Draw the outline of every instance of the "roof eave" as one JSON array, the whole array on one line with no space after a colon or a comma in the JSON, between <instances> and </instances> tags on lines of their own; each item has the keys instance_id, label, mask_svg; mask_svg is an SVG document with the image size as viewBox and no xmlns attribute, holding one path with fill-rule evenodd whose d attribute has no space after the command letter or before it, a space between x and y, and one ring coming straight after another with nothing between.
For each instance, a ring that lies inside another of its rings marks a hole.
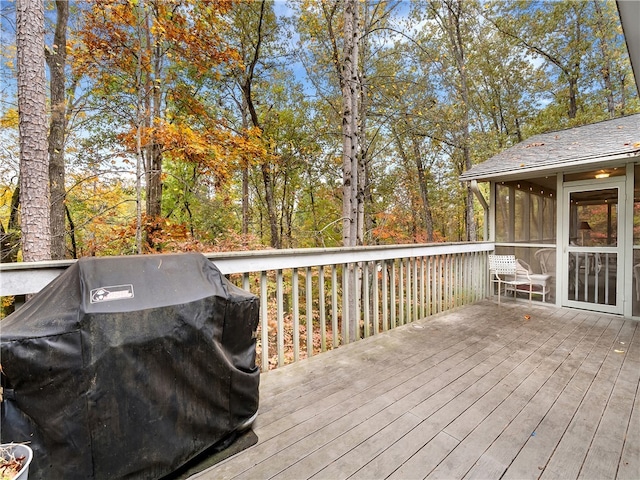
<instances>
[{"instance_id":1,"label":"roof eave","mask_svg":"<svg viewBox=\"0 0 640 480\"><path fill-rule=\"evenodd\" d=\"M489 172L482 174L472 175L466 175L472 172L464 172L460 177L460 181L489 181L497 179L501 180L507 178L516 177L521 178L525 177L532 178L541 174L555 174L559 172L581 170L603 164L609 165L618 161L624 163L630 159L636 157L640 158L640 149L632 151L604 156L600 156L582 159L578 161L571 159L550 164L523 167L516 170L511 170L499 172Z\"/></svg>"}]
</instances>

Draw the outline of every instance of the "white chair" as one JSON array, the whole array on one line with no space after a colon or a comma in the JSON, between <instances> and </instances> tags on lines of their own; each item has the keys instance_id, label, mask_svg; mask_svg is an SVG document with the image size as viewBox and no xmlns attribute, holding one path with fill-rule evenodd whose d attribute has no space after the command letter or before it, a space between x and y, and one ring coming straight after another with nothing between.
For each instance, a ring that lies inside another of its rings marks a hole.
<instances>
[{"instance_id":1,"label":"white chair","mask_svg":"<svg viewBox=\"0 0 640 480\"><path fill-rule=\"evenodd\" d=\"M549 275L549 287L550 293L555 286L556 270L556 248L542 248L535 252L534 256L538 261L540 265L540 269L543 275ZM552 299L553 297L551 294L550 296Z\"/></svg>"},{"instance_id":2,"label":"white chair","mask_svg":"<svg viewBox=\"0 0 640 480\"><path fill-rule=\"evenodd\" d=\"M533 285L532 295L540 295L543 302L546 302L546 296L551 293L551 283L552 275L545 273L540 274L538 273L533 273L533 271L527 263L520 259L516 259L517 268L516 277L521 280L529 280Z\"/></svg>"},{"instance_id":3,"label":"white chair","mask_svg":"<svg viewBox=\"0 0 640 480\"><path fill-rule=\"evenodd\" d=\"M633 268L634 268L634 274L636 285L636 291L637 299L640 303L640 264L636 264Z\"/></svg>"},{"instance_id":4,"label":"white chair","mask_svg":"<svg viewBox=\"0 0 640 480\"><path fill-rule=\"evenodd\" d=\"M554 276L556 275L556 252L555 248L543 248L536 251L534 255L537 260L539 261L542 273Z\"/></svg>"},{"instance_id":5,"label":"white chair","mask_svg":"<svg viewBox=\"0 0 640 480\"><path fill-rule=\"evenodd\" d=\"M505 286L505 295L507 290L514 290L514 299L517 291L529 292L529 301L531 304L534 284L527 269L518 269L518 266L515 255L488 255L490 272L493 277L492 282L498 284L498 303L501 304L501 293L503 285ZM528 290L522 290L521 286L528 286Z\"/></svg>"}]
</instances>

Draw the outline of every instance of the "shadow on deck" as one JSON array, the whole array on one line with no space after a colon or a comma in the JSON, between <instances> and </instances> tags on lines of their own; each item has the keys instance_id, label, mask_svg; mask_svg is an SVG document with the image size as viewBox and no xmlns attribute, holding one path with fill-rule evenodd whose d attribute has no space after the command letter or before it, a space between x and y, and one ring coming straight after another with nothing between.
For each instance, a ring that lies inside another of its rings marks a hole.
<instances>
[{"instance_id":1,"label":"shadow on deck","mask_svg":"<svg viewBox=\"0 0 640 480\"><path fill-rule=\"evenodd\" d=\"M262 375L260 407L254 430L260 439L257 444L190 479L281 479L484 478L640 479L640 322L570 309L507 302L499 308L494 302L485 301L402 327Z\"/></svg>"}]
</instances>

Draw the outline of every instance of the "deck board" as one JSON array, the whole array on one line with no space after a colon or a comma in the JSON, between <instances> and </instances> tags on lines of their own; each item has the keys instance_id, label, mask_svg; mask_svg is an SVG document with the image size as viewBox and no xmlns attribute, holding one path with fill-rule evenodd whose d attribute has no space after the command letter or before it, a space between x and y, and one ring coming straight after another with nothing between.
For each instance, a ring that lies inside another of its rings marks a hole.
<instances>
[{"instance_id":1,"label":"deck board","mask_svg":"<svg viewBox=\"0 0 640 480\"><path fill-rule=\"evenodd\" d=\"M463 478L467 479L548 478L640 478L640 323L618 317L517 302L506 302L501 306L488 300L398 328L262 375L259 414L253 427L260 441L254 446L197 475L191 479L362 479Z\"/></svg>"}]
</instances>

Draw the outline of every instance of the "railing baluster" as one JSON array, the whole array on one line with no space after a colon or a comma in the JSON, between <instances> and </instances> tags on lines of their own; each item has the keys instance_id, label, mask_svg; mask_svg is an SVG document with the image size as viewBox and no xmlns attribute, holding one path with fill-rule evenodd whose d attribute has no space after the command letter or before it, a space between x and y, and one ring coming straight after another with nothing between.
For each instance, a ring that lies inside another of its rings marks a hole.
<instances>
[{"instance_id":1,"label":"railing baluster","mask_svg":"<svg viewBox=\"0 0 640 480\"><path fill-rule=\"evenodd\" d=\"M439 306L437 285L439 269L438 268L438 256L430 257L431 265L431 274L430 278L431 292L431 315L439 313Z\"/></svg>"},{"instance_id":2,"label":"railing baluster","mask_svg":"<svg viewBox=\"0 0 640 480\"><path fill-rule=\"evenodd\" d=\"M269 351L268 336L269 332L268 319L268 292L267 273L264 271L260 271L260 300L261 322L261 345L262 349L261 354L261 367L263 371L268 371L269 363Z\"/></svg>"},{"instance_id":3,"label":"railing baluster","mask_svg":"<svg viewBox=\"0 0 640 480\"><path fill-rule=\"evenodd\" d=\"M347 345L350 341L349 336L349 323L350 319L349 304L349 296L350 292L349 283L349 264L346 263L342 265L342 288L343 292L342 303L343 306L342 311L342 327L343 343Z\"/></svg>"},{"instance_id":4,"label":"railing baluster","mask_svg":"<svg viewBox=\"0 0 640 480\"><path fill-rule=\"evenodd\" d=\"M373 262L373 271L372 275L373 281L373 332L376 336L379 332L379 296L378 298L379 292L378 278L379 270L379 262Z\"/></svg>"},{"instance_id":5,"label":"railing baluster","mask_svg":"<svg viewBox=\"0 0 640 480\"><path fill-rule=\"evenodd\" d=\"M425 281L426 295L426 316L430 316L434 313L433 308L432 280L433 276L432 262L432 256L426 257L426 277Z\"/></svg>"},{"instance_id":6,"label":"railing baluster","mask_svg":"<svg viewBox=\"0 0 640 480\"><path fill-rule=\"evenodd\" d=\"M283 271L279 268L276 273L276 287L277 309L277 346L278 366L284 366L284 316L283 312L284 308L283 301Z\"/></svg>"},{"instance_id":7,"label":"railing baluster","mask_svg":"<svg viewBox=\"0 0 640 480\"><path fill-rule=\"evenodd\" d=\"M326 333L326 316L325 293L325 284L324 279L325 271L324 266L320 266L318 274L319 308L320 331L321 341L321 351L325 352L327 348L326 342L327 338Z\"/></svg>"},{"instance_id":8,"label":"railing baluster","mask_svg":"<svg viewBox=\"0 0 640 480\"><path fill-rule=\"evenodd\" d=\"M437 291L438 310L437 308L438 313L442 312L444 303L445 293L445 287L444 283L445 279L445 256L443 255L441 256L437 256L437 285L438 293Z\"/></svg>"},{"instance_id":9,"label":"railing baluster","mask_svg":"<svg viewBox=\"0 0 640 480\"><path fill-rule=\"evenodd\" d=\"M421 319L427 317L425 306L426 308L426 289L425 280L426 272L425 268L426 266L425 257L421 255L420 260L420 311L419 316Z\"/></svg>"},{"instance_id":10,"label":"railing baluster","mask_svg":"<svg viewBox=\"0 0 640 480\"><path fill-rule=\"evenodd\" d=\"M390 288L391 292L391 313L390 311L391 319L391 323L390 325L392 329L396 328L397 324L396 309L396 262L392 260L391 265L391 284Z\"/></svg>"},{"instance_id":11,"label":"railing baluster","mask_svg":"<svg viewBox=\"0 0 640 480\"><path fill-rule=\"evenodd\" d=\"M454 257L454 268L455 272L454 277L454 286L453 290L454 298L454 305L457 307L464 304L464 289L463 280L460 274L462 266L463 257L457 253Z\"/></svg>"},{"instance_id":12,"label":"railing baluster","mask_svg":"<svg viewBox=\"0 0 640 480\"><path fill-rule=\"evenodd\" d=\"M363 266L362 275L363 279L362 283L363 295L362 306L363 310L364 330L364 338L368 338L370 335L370 324L371 320L370 315L370 294L369 281L369 262L363 262Z\"/></svg>"},{"instance_id":13,"label":"railing baluster","mask_svg":"<svg viewBox=\"0 0 640 480\"><path fill-rule=\"evenodd\" d=\"M421 259L414 257L413 260L413 320L414 322L418 320L419 315L418 310L420 307L418 297L418 265Z\"/></svg>"},{"instance_id":14,"label":"railing baluster","mask_svg":"<svg viewBox=\"0 0 640 480\"><path fill-rule=\"evenodd\" d=\"M405 301L406 319L406 323L411 323L413 316L412 302L414 302L415 298L413 294L413 290L412 286L414 281L413 272L413 258L411 257L407 259L406 277L407 275L406 288L406 297Z\"/></svg>"},{"instance_id":15,"label":"railing baluster","mask_svg":"<svg viewBox=\"0 0 640 480\"><path fill-rule=\"evenodd\" d=\"M308 358L313 357L313 303L312 280L312 272L311 267L306 267L305 291L306 305L306 318L307 340L307 354Z\"/></svg>"},{"instance_id":16,"label":"railing baluster","mask_svg":"<svg viewBox=\"0 0 640 480\"><path fill-rule=\"evenodd\" d=\"M353 267L353 273L354 303L355 318L353 322L355 326L355 337L350 341L355 341L361 339L360 330L360 321L363 316L363 312L361 295L362 289L362 262L354 262Z\"/></svg>"},{"instance_id":17,"label":"railing baluster","mask_svg":"<svg viewBox=\"0 0 640 480\"><path fill-rule=\"evenodd\" d=\"M447 269L447 275L445 283L445 287L447 292L447 301L444 310L447 310L454 307L453 292L454 273L453 264L453 258L451 255L447 255L445 260Z\"/></svg>"},{"instance_id":18,"label":"railing baluster","mask_svg":"<svg viewBox=\"0 0 640 480\"><path fill-rule=\"evenodd\" d=\"M339 345L338 308L337 269L335 264L331 264L332 286L332 327L333 343L332 348L336 349Z\"/></svg>"},{"instance_id":19,"label":"railing baluster","mask_svg":"<svg viewBox=\"0 0 640 480\"><path fill-rule=\"evenodd\" d=\"M293 321L293 349L294 361L298 361L300 357L300 335L299 302L299 280L298 269L294 268L292 272L292 299Z\"/></svg>"},{"instance_id":20,"label":"railing baluster","mask_svg":"<svg viewBox=\"0 0 640 480\"><path fill-rule=\"evenodd\" d=\"M389 328L389 310L388 279L389 272L388 267L388 263L385 259L382 262L382 299L383 331L387 331Z\"/></svg>"},{"instance_id":21,"label":"railing baluster","mask_svg":"<svg viewBox=\"0 0 640 480\"><path fill-rule=\"evenodd\" d=\"M402 325L405 324L405 320L404 313L405 315L404 295L406 288L404 277L405 277L405 259L400 259L399 264L399 270L398 293L398 305L399 309L398 318L398 325Z\"/></svg>"}]
</instances>

